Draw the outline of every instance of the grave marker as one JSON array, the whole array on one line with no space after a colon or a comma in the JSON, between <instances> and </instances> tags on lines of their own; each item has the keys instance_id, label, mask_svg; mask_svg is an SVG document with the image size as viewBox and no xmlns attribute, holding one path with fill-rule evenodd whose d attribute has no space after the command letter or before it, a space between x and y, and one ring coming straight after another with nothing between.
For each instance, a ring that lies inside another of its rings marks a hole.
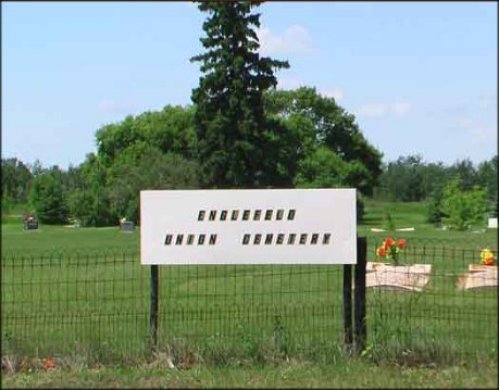
<instances>
[{"instance_id":1,"label":"grave marker","mask_svg":"<svg viewBox=\"0 0 499 390\"><path fill-rule=\"evenodd\" d=\"M133 232L135 227L134 228L134 223L130 221L124 221L119 225L121 225L121 229L123 232L127 232L129 233Z\"/></svg>"},{"instance_id":2,"label":"grave marker","mask_svg":"<svg viewBox=\"0 0 499 390\"><path fill-rule=\"evenodd\" d=\"M38 228L38 221L35 217L29 216L31 217L27 217L24 221L24 230L37 230Z\"/></svg>"},{"instance_id":3,"label":"grave marker","mask_svg":"<svg viewBox=\"0 0 499 390\"><path fill-rule=\"evenodd\" d=\"M403 291L422 291L428 283L430 279L430 275L432 266L428 264L400 265L396 266L389 264L374 262L368 262L366 269L366 288L379 288Z\"/></svg>"},{"instance_id":4,"label":"grave marker","mask_svg":"<svg viewBox=\"0 0 499 390\"><path fill-rule=\"evenodd\" d=\"M492 289L497 289L498 285L498 267L496 266L481 265L475 264L469 264L468 272L464 273L458 278L457 285L459 289L467 290Z\"/></svg>"}]
</instances>

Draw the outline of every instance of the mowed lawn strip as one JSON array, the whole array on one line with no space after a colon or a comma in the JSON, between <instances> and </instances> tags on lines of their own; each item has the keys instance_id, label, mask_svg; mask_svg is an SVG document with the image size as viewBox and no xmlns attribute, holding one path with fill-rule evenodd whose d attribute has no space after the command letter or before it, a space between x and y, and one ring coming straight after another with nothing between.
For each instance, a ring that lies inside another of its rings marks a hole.
<instances>
[{"instance_id":1,"label":"mowed lawn strip","mask_svg":"<svg viewBox=\"0 0 499 390\"><path fill-rule=\"evenodd\" d=\"M376 366L357 360L334 365L292 364L275 367L213 368L194 368L190 370L131 368L108 368L72 371L58 371L23 373L2 376L2 387L11 388L158 388L315 388L498 388L497 366L486 365L478 369L465 367L451 367L438 369L424 368L404 368L392 366Z\"/></svg>"}]
</instances>

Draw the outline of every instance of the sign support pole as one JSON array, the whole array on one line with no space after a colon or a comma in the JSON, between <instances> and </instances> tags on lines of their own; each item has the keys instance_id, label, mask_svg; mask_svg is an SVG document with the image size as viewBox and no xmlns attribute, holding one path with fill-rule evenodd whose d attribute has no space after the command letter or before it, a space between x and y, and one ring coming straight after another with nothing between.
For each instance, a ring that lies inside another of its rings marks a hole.
<instances>
[{"instance_id":1,"label":"sign support pole","mask_svg":"<svg viewBox=\"0 0 499 390\"><path fill-rule=\"evenodd\" d=\"M157 338L158 322L159 300L159 277L159 265L151 265L151 274L150 272L151 280L150 303L150 335L152 347L153 350L157 348Z\"/></svg>"},{"instance_id":2,"label":"sign support pole","mask_svg":"<svg viewBox=\"0 0 499 390\"><path fill-rule=\"evenodd\" d=\"M366 267L367 245L366 237L357 237L357 262L355 266L355 276L354 305L355 309L354 313L355 331L355 345L357 353L361 352L365 349L366 337Z\"/></svg>"},{"instance_id":3,"label":"sign support pole","mask_svg":"<svg viewBox=\"0 0 499 390\"><path fill-rule=\"evenodd\" d=\"M344 327L344 341L347 352L351 351L353 342L352 315L352 264L343 264L343 305Z\"/></svg>"}]
</instances>

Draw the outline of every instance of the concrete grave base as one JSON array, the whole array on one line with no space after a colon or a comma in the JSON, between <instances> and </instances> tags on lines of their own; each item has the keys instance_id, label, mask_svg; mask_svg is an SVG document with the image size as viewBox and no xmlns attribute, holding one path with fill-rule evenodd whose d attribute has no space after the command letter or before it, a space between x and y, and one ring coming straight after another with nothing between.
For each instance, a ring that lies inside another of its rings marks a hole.
<instances>
[{"instance_id":1,"label":"concrete grave base","mask_svg":"<svg viewBox=\"0 0 499 390\"><path fill-rule=\"evenodd\" d=\"M459 289L467 290L484 289L492 288L495 289L498 287L498 280L497 276L498 272L497 266L490 266L478 264L470 264L468 268L468 272L461 275L458 280L457 285Z\"/></svg>"},{"instance_id":2,"label":"concrete grave base","mask_svg":"<svg viewBox=\"0 0 499 390\"><path fill-rule=\"evenodd\" d=\"M368 262L366 266L366 288L374 288L390 290L407 291L421 291L429 282L432 265L426 264L400 265L395 266L389 263L372 262Z\"/></svg>"}]
</instances>

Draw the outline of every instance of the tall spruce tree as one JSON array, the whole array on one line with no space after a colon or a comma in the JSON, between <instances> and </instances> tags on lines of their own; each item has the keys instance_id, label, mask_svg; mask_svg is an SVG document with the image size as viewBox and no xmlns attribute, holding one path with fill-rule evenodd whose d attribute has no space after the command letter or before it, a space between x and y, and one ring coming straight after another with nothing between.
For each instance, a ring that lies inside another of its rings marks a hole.
<instances>
[{"instance_id":1,"label":"tall spruce tree","mask_svg":"<svg viewBox=\"0 0 499 390\"><path fill-rule=\"evenodd\" d=\"M196 104L195 124L199 142L198 147L202 185L206 187L226 188L230 187L249 188L287 185L289 176L282 151L286 136L286 129L277 122L267 119L265 115L263 93L270 88L275 88L277 81L273 71L289 67L288 61L279 61L259 55L258 50L260 46L255 29L260 26L259 18L260 14L251 12L258 2L204 2L199 4L199 9L210 14L202 26L207 36L200 39L206 51L202 54L192 57L191 62L201 62L200 68L203 75L200 79L199 87L192 91L192 101Z\"/></svg>"}]
</instances>

